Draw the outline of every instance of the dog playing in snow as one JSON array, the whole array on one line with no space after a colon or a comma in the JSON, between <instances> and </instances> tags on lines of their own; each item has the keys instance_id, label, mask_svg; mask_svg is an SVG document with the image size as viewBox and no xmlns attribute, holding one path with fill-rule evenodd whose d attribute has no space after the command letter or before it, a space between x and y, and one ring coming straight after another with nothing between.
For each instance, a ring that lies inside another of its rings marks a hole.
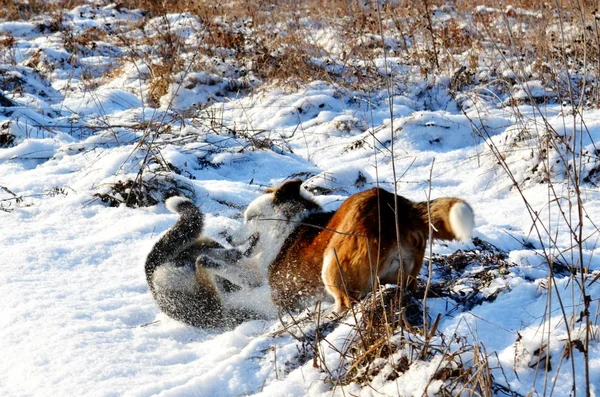
<instances>
[{"instance_id":1,"label":"dog playing in snow","mask_svg":"<svg viewBox=\"0 0 600 397\"><path fill-rule=\"evenodd\" d=\"M226 297L242 289L240 285L232 283L229 279L235 279L235 273L228 277L223 277L211 270L220 267L222 263L236 264L242 256L241 250L233 249L226 249L217 242L201 235L203 228L203 215L199 208L186 198L180 197L172 197L165 202L168 209L181 215L174 226L164 234L154 246L146 259L145 268L146 277L152 294L159 308L170 317L194 326L207 328L232 326L248 319L261 317L250 310L226 304ZM229 265L223 267L229 269Z\"/></svg>"},{"instance_id":2,"label":"dog playing in snow","mask_svg":"<svg viewBox=\"0 0 600 397\"><path fill-rule=\"evenodd\" d=\"M428 202L414 202L379 188L375 188L352 195L334 212L324 212L301 188L301 181L288 181L276 189L270 189L248 206L245 216L247 224L258 223L259 254L252 258L261 273L267 273L272 299L277 307L287 310L295 310L305 307L307 303L326 292L334 298L336 311L340 312L349 308L352 303L374 289L376 282L401 284L415 290L417 277L423 264L424 254L431 227L432 238L442 240L468 240L471 236L474 223L474 215L470 206L461 199L452 197L440 198ZM276 243L277 239L284 243Z\"/></svg>"},{"instance_id":3,"label":"dog playing in snow","mask_svg":"<svg viewBox=\"0 0 600 397\"><path fill-rule=\"evenodd\" d=\"M257 313L225 303L227 296L240 290L256 288L268 282L272 302L282 310L299 310L328 294L334 298L336 311L342 312L351 307L352 303L374 289L377 283L396 283L415 289L417 276L422 266L430 230L434 239L449 240L466 240L470 238L474 223L474 215L470 206L462 199L450 197L436 199L429 202L415 202L378 188L351 195L336 212L326 212L301 188L302 180L293 180L268 190L250 204L245 212L244 232L239 237L240 241L251 241L250 247L242 254L241 248L226 249L216 242L201 235L203 224L202 212L189 200L177 196L166 201L167 208L181 215L176 224L159 239L148 256L145 267L148 283L159 308L171 317L198 327L220 327L257 317Z\"/></svg>"}]
</instances>

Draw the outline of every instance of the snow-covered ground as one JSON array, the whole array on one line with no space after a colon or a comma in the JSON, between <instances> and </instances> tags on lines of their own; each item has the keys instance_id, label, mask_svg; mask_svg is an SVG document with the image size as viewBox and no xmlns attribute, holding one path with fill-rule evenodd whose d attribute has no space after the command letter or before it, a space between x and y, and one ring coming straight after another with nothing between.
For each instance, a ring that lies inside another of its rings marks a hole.
<instances>
[{"instance_id":1,"label":"snow-covered ground","mask_svg":"<svg viewBox=\"0 0 600 397\"><path fill-rule=\"evenodd\" d=\"M387 91L359 92L316 81L292 91L267 85L215 104L209 99L227 84L196 70L172 84L157 109L147 106L148 83L143 65L127 62L108 79L104 72L129 49L99 41L92 50L71 55L57 33L47 33L35 22L0 22L0 32L15 36L14 62L0 63L0 93L14 102L14 106L0 108L0 132L8 142L0 150L0 396L58 395L199 396L409 395L436 394L444 380L432 380L442 356L415 362L395 380L376 375L371 385L336 385L334 374L348 363L340 353L352 332L352 324L341 324L319 342L323 365L318 368L303 353L306 346L288 334L272 336L279 320L247 322L232 330L201 330L173 321L158 311L147 286L142 264L154 243L177 219L162 203L145 207L110 206L97 197L123 199L113 188L117 182L143 179L159 202L162 189L176 188L192 197L206 215L206 234L224 244L242 225L243 209L267 187L298 176L325 209L335 209L346 196L378 184L392 191L396 176L398 193L418 202L430 197L459 196L469 201L476 213L475 236L508 253L509 270L492 272L493 280L478 291L482 297L496 296L466 310L449 299L427 299L431 317L441 312L440 333L485 346L495 382L521 394L569 396L575 376L578 395L585 390L583 353L576 347L570 357L565 356L566 340L584 341L584 326L576 321L584 309L579 280L562 270L549 286L547 259L541 254L544 247L563 264L579 267L578 252L559 207L576 222L576 210L567 208L575 196L564 175L576 165L589 180L581 184L584 212L582 257L592 276L585 281L593 329L588 353L592 396L600 391L600 330L597 317L600 282L591 282L600 269L597 245L600 220L600 189L596 186L598 151L593 143L600 140L600 111L592 108L576 119L561 104L506 106L480 99L463 98L463 113L448 92L449 79L422 80L417 77L393 93L391 115ZM73 31L135 22L140 12L83 6L65 13L65 22ZM572 160L559 157L563 146L547 144L544 120L582 156ZM190 16L172 15L171 28L192 41L199 22ZM549 94L537 79L514 86L515 99ZM434 253L444 255L477 248L473 243L450 243L433 245ZM516 188L490 147L498 148L520 189ZM552 186L544 182L543 164L551 164ZM543 369L547 354L552 365L548 377ZM467 283L458 285L466 295L473 289ZM436 265L435 277L444 272Z\"/></svg>"}]
</instances>

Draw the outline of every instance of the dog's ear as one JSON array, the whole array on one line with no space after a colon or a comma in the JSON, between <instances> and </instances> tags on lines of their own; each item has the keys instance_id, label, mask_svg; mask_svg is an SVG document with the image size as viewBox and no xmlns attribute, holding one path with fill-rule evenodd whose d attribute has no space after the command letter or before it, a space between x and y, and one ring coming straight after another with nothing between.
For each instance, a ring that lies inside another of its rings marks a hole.
<instances>
[{"instance_id":1,"label":"dog's ear","mask_svg":"<svg viewBox=\"0 0 600 397\"><path fill-rule=\"evenodd\" d=\"M301 200L300 191L301 185L303 181L298 179L296 180L291 180L286 182L278 188L274 190L274 198L273 202L276 204L294 200Z\"/></svg>"}]
</instances>

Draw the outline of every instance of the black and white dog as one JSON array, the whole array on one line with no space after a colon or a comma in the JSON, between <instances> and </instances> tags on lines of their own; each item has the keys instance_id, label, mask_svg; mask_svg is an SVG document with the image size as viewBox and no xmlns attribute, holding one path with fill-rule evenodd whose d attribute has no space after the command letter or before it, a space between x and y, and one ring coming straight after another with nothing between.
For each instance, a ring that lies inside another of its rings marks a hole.
<instances>
[{"instance_id":1,"label":"black and white dog","mask_svg":"<svg viewBox=\"0 0 600 397\"><path fill-rule=\"evenodd\" d=\"M170 317L194 326L208 328L232 326L249 319L275 317L277 310L272 300L269 282L269 267L281 250L286 240L298 227L299 223L309 214L321 212L321 208L301 191L301 180L287 181L282 186L268 189L248 206L244 215L244 224L233 241L234 248L225 248L217 242L202 235L203 227L203 214L191 200L181 197L172 197L165 202L166 207L180 216L174 226L164 234L154 246L146 260L145 271L150 290L160 309Z\"/></svg>"}]
</instances>

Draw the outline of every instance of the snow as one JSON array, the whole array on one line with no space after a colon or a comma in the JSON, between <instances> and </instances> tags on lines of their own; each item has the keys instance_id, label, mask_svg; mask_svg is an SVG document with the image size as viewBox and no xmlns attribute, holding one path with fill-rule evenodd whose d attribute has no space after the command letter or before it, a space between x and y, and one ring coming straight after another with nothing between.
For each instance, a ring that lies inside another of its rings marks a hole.
<instances>
[{"instance_id":1,"label":"snow","mask_svg":"<svg viewBox=\"0 0 600 397\"><path fill-rule=\"evenodd\" d=\"M314 368L312 359L301 361L302 342L288 334L272 336L278 324L266 286L240 297L249 305L272 315L269 319L246 322L231 330L200 330L168 318L154 305L142 266L153 244L177 219L162 203L147 207L108 206L94 195L111 192L113 183L135 179L141 167L145 181L160 180L187 193L205 212L205 233L223 244L243 232L243 210L268 187L299 176L325 210L335 210L347 195L378 185L420 202L428 197L457 196L466 200L475 212L475 236L509 253L510 274L499 274L483 292L488 296L500 291L495 299L462 311L451 311L452 302L429 298L431 314L441 313L440 333L460 336L498 355L490 358L497 381L524 395L533 389L543 393L544 372L535 368L537 349L546 344L553 364L549 375L557 397L571 395L571 359L579 392L583 389L583 354L574 348L573 358L564 358L565 339L584 339L582 323L564 324L559 297L567 316L576 319L583 309L579 281L558 273L550 293L545 249L564 264L578 265L574 239L562 216L573 193L568 166L578 162L585 176L597 167L597 143L600 139L600 110L591 110L575 117L556 103L548 103L541 109L526 101L517 103L518 109L474 99L463 114L452 101L442 79L434 85L415 75L409 89L393 95L391 112L386 91L362 93L317 80L292 91L266 85L247 94L234 94L227 100L213 101L229 81L201 70L175 79L155 110L147 106L147 65L124 64L119 75L92 90L81 77L85 63L105 68L110 60L92 52L70 64L70 54L54 36L37 32L33 22L0 22L0 33L10 32L19 42L19 65L0 65L24 81L24 96L7 90L2 93L20 104L15 108L0 108L0 131L15 136L14 145L0 149L0 192L0 313L0 396L80 395L101 396L240 396L423 395L439 392L444 382L431 379L443 358L439 355L428 361L418 361L395 380L387 380L384 371L368 386L354 383L341 387L334 382L350 362L343 352L354 332L351 323L342 323L318 343L322 368ZM581 185L585 209L582 259L591 272L600 272L597 225L600 219L600 191L594 181ZM65 13L67 23L75 29L132 24L142 18L139 11L83 5ZM546 145L547 158L538 149L549 127L565 138L579 133L585 120L585 134L571 144L586 157L563 159L560 146ZM187 41L203 26L193 15L168 15L169 26ZM549 98L554 94L538 79L514 86L512 99ZM600 331L596 323L589 353L593 396L600 387ZM341 48L327 28L317 27L313 38L334 54ZM433 252L443 255L474 248L473 242L434 244ZM516 181L509 180L488 145L500 147ZM588 282L592 319L597 312L600 282ZM550 164L549 174L561 200L549 201L550 189L544 182L543 164ZM156 33L165 21L150 20L148 34ZM43 78L30 65L35 60L47 75ZM537 216L548 229L539 236ZM276 234L264 250L279 245ZM479 13L498 12L479 5ZM555 248L548 248L548 236L554 239ZM278 230L262 224L264 233ZM540 114L549 122L541 126Z\"/></svg>"}]
</instances>

